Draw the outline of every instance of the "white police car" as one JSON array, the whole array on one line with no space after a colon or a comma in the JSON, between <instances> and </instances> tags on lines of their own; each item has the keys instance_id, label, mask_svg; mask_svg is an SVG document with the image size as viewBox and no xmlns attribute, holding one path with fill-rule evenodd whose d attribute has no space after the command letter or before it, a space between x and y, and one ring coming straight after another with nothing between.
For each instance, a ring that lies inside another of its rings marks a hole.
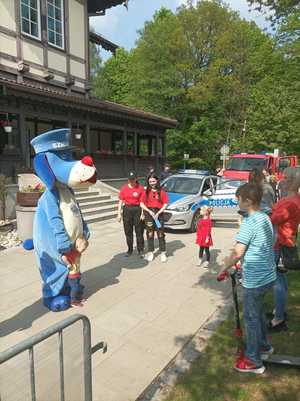
<instances>
[{"instance_id":1,"label":"white police car","mask_svg":"<svg viewBox=\"0 0 300 401\"><path fill-rule=\"evenodd\" d=\"M208 171L196 170L182 170L175 174L169 177L162 182L163 189L168 193L169 199L169 204L164 214L165 220L165 227L173 229L187 229L194 233L200 216L201 206L206 205L214 207L212 215L212 220L236 221L238 218L238 207L235 195L236 189L244 182L236 180L225 180L220 177L209 175Z\"/></svg>"}]
</instances>

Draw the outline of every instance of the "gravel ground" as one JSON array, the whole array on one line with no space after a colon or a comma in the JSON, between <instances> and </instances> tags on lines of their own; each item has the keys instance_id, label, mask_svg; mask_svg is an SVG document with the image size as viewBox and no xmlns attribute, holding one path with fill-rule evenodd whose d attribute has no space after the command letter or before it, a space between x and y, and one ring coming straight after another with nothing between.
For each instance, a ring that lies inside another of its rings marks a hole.
<instances>
[{"instance_id":1,"label":"gravel ground","mask_svg":"<svg viewBox=\"0 0 300 401\"><path fill-rule=\"evenodd\" d=\"M14 223L13 221L11 226L6 225L5 226L3 221L0 221L0 250L3 250L9 248L16 247L14 246L19 246L22 242L23 241L19 240L18 235L16 228L15 221Z\"/></svg>"}]
</instances>

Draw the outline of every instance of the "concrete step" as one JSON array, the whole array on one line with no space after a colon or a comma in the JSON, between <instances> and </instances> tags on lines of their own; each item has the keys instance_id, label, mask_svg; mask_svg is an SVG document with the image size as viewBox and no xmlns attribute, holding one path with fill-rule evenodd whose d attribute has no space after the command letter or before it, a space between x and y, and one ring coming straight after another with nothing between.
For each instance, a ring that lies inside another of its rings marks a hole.
<instances>
[{"instance_id":1,"label":"concrete step","mask_svg":"<svg viewBox=\"0 0 300 401\"><path fill-rule=\"evenodd\" d=\"M105 200L100 200L102 201L95 200L97 201L92 200L88 202L80 202L80 207L82 211L84 211L88 209L100 208L104 206L116 205L118 204L118 200L114 199L109 199Z\"/></svg>"},{"instance_id":2,"label":"concrete step","mask_svg":"<svg viewBox=\"0 0 300 401\"><path fill-rule=\"evenodd\" d=\"M76 187L78 188L74 189L75 194L77 193L84 192L88 192L90 187L91 186L79 186L81 187Z\"/></svg>"},{"instance_id":3,"label":"concrete step","mask_svg":"<svg viewBox=\"0 0 300 401\"><path fill-rule=\"evenodd\" d=\"M96 214L89 216L85 217L85 219L86 223L90 224L96 222L104 221L106 220L115 219L117 216L117 212L111 211L112 212L108 212L101 214Z\"/></svg>"},{"instance_id":4,"label":"concrete step","mask_svg":"<svg viewBox=\"0 0 300 401\"><path fill-rule=\"evenodd\" d=\"M109 212L116 212L118 208L118 206L116 205L112 205L110 206L104 206L99 208L99 207L83 210L82 213L84 217L85 218L87 217L85 216L100 215L105 214Z\"/></svg>"},{"instance_id":5,"label":"concrete step","mask_svg":"<svg viewBox=\"0 0 300 401\"><path fill-rule=\"evenodd\" d=\"M111 199L110 195L103 195L97 194L99 195L93 195L89 196L81 197L78 198L76 195L76 198L77 200L80 205L83 203L94 201L110 200Z\"/></svg>"},{"instance_id":6,"label":"concrete step","mask_svg":"<svg viewBox=\"0 0 300 401\"><path fill-rule=\"evenodd\" d=\"M96 196L100 195L99 192L100 191L95 190L97 191L85 191L75 192L75 195L77 199L79 199L90 196Z\"/></svg>"}]
</instances>

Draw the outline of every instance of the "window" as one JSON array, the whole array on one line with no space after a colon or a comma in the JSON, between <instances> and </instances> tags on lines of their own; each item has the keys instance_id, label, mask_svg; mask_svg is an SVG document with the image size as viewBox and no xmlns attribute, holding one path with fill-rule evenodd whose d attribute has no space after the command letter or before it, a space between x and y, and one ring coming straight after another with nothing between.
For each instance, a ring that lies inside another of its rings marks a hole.
<instances>
[{"instance_id":1,"label":"window","mask_svg":"<svg viewBox=\"0 0 300 401\"><path fill-rule=\"evenodd\" d=\"M132 133L128 133L127 136L127 154L133 155L135 150L134 147L134 134Z\"/></svg>"},{"instance_id":2,"label":"window","mask_svg":"<svg viewBox=\"0 0 300 401\"><path fill-rule=\"evenodd\" d=\"M151 148L150 147L149 137L148 136L138 135L138 155L141 156L149 156Z\"/></svg>"},{"instance_id":3,"label":"window","mask_svg":"<svg viewBox=\"0 0 300 401\"><path fill-rule=\"evenodd\" d=\"M40 4L39 0L21 0L21 29L24 34L40 39Z\"/></svg>"},{"instance_id":4,"label":"window","mask_svg":"<svg viewBox=\"0 0 300 401\"><path fill-rule=\"evenodd\" d=\"M254 169L255 168L261 169L266 167L267 158L249 157L232 157L234 158L230 158L227 169L229 170L242 171L250 171Z\"/></svg>"},{"instance_id":5,"label":"window","mask_svg":"<svg viewBox=\"0 0 300 401\"><path fill-rule=\"evenodd\" d=\"M202 179L200 178L178 177L171 177L163 183L163 187L165 191L175 193L186 194L194 194L194 195L199 193L201 184L202 184ZM209 185L208 188L210 188Z\"/></svg>"},{"instance_id":6,"label":"window","mask_svg":"<svg viewBox=\"0 0 300 401\"><path fill-rule=\"evenodd\" d=\"M113 132L112 135L112 144L111 148L114 153L119 154L123 153L123 133L121 132Z\"/></svg>"},{"instance_id":7,"label":"window","mask_svg":"<svg viewBox=\"0 0 300 401\"><path fill-rule=\"evenodd\" d=\"M47 18L48 38L48 42L53 45L60 48L64 49L64 28L63 23L64 19L63 6L63 0L47 0Z\"/></svg>"}]
</instances>

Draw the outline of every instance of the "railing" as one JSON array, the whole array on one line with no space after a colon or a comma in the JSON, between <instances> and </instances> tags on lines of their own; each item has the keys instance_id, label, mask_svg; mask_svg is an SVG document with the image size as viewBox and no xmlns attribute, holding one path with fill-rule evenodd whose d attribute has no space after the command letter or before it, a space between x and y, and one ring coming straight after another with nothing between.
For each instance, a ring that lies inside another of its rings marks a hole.
<instances>
[{"instance_id":1,"label":"railing","mask_svg":"<svg viewBox=\"0 0 300 401\"><path fill-rule=\"evenodd\" d=\"M92 401L92 366L91 357L93 353L102 348L106 353L106 345L103 343L99 343L92 348L91 343L91 329L89 319L83 315L75 314L29 338L10 348L0 354L0 365L1 365L22 353L28 350L28 362L30 374L30 387L31 401L37 401L36 386L34 348L36 345L53 336L58 335L59 372L60 401L65 401L65 386L64 363L64 355L63 332L66 328L74 324L79 321L82 321L83 347L83 361L84 383L84 401ZM2 399L0 392L0 400Z\"/></svg>"}]
</instances>

